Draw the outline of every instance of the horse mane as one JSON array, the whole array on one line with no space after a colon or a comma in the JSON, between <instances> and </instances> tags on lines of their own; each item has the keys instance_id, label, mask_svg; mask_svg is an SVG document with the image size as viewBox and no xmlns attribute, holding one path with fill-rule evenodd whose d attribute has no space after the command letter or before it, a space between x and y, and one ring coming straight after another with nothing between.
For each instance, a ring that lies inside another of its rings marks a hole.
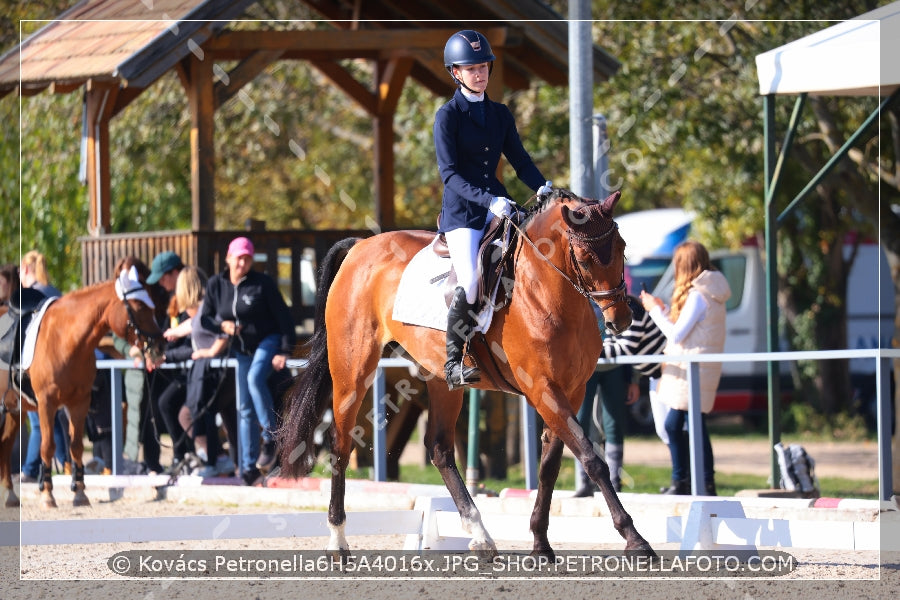
<instances>
[{"instance_id":1,"label":"horse mane","mask_svg":"<svg viewBox=\"0 0 900 600\"><path fill-rule=\"evenodd\" d=\"M555 204L569 200L577 201L585 205L598 204L597 200L580 197L572 191L565 188L553 188L552 192L540 198L536 204L527 210L525 217L520 225L524 228L529 225L533 220Z\"/></svg>"}]
</instances>

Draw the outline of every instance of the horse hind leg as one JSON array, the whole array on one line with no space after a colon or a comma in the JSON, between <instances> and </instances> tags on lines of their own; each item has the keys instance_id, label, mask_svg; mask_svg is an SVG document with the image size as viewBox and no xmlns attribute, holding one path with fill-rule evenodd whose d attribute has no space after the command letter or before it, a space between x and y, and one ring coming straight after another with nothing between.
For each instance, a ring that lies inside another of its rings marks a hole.
<instances>
[{"instance_id":1,"label":"horse hind leg","mask_svg":"<svg viewBox=\"0 0 900 600\"><path fill-rule=\"evenodd\" d=\"M331 470L331 489L327 522L330 532L327 550L337 558L349 557L349 544L345 536L346 518L345 502L346 480L346 472L354 442L363 445L362 428L357 426L356 421L361 404L368 387L368 383L365 374L372 371L376 368L379 357L378 353L373 352L370 360L366 361L366 365L358 370L359 374L347 373L333 373L334 386L332 403L334 415L332 448L328 458L327 468Z\"/></svg>"},{"instance_id":2,"label":"horse hind leg","mask_svg":"<svg viewBox=\"0 0 900 600\"><path fill-rule=\"evenodd\" d=\"M83 455L84 445L83 441L84 433L84 426L89 402L84 404L84 408L75 409L69 408L70 422L69 426L70 436L70 454L73 466L71 489L74 494L73 505L77 507L84 506L90 506L90 502L85 492Z\"/></svg>"},{"instance_id":3,"label":"horse hind leg","mask_svg":"<svg viewBox=\"0 0 900 600\"><path fill-rule=\"evenodd\" d=\"M462 390L449 391L442 380L432 379L428 382L429 401L428 424L424 443L431 455L431 460L439 472L458 510L463 530L470 534L472 538L468 545L469 550L491 559L497 555L496 545L484 526L480 514L461 476L456 464L454 450L455 424L462 408Z\"/></svg>"}]
</instances>

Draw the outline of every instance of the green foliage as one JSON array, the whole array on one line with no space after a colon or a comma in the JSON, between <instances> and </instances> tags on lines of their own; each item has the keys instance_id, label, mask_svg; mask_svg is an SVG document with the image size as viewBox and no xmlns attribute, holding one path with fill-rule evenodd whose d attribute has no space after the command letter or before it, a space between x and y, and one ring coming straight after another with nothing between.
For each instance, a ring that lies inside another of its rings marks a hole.
<instances>
[{"instance_id":1,"label":"green foliage","mask_svg":"<svg viewBox=\"0 0 900 600\"><path fill-rule=\"evenodd\" d=\"M801 440L810 439L826 439L840 441L859 441L871 438L862 416L845 411L834 415L826 415L808 403L796 401L789 404L783 412L782 427L785 433L798 435Z\"/></svg>"},{"instance_id":2,"label":"green foliage","mask_svg":"<svg viewBox=\"0 0 900 600\"><path fill-rule=\"evenodd\" d=\"M14 164L4 163L4 169L14 167L21 175L21 253L36 249L44 253L47 257L49 275L52 283L64 291L79 287L81 278L80 249L77 238L85 232L88 212L86 189L78 182L80 121L80 98L76 95L59 95L41 94L22 103L20 139L22 161L20 170L18 160ZM11 99L4 99L0 104L7 110Z\"/></svg>"},{"instance_id":3,"label":"green foliage","mask_svg":"<svg viewBox=\"0 0 900 600\"><path fill-rule=\"evenodd\" d=\"M136 99L121 113L110 121L111 233L137 232L191 228L190 156L189 147L190 123L184 91L176 75L170 72Z\"/></svg>"},{"instance_id":4,"label":"green foliage","mask_svg":"<svg viewBox=\"0 0 900 600\"><path fill-rule=\"evenodd\" d=\"M785 4L774 0L704 0L687 5L651 0L623 3L595 1L592 7L594 41L623 64L612 80L595 85L594 109L606 117L611 141L609 181L623 190L623 211L683 205L699 214L695 234L711 247L736 246L759 236L764 224L761 105L754 61L757 54L873 8L864 0ZM216 112L216 227L241 229L248 218L265 220L269 229L371 227L374 210L374 153L371 117L307 61L274 62ZM56 96L45 93L30 98L0 98L0 119L5 141L0 152L0 185L7 210L0 217L3 232L21 231L22 250L37 247L48 254L53 281L64 290L80 285L80 236L86 234L87 191L78 181L81 99L79 93ZM847 230L875 235L878 212L875 171L846 162L815 190L816 196L785 221L779 236L782 318L793 348L822 348L842 345L824 326L842 315L846 265L838 255ZM112 232L138 232L191 227L189 117L182 83L170 72L111 120ZM402 92L395 119L396 217L398 227L433 227L442 191L435 163L431 128L435 111L448 98L436 97L409 79ZM545 175L559 186L569 186L569 90L536 82L530 89L507 93L503 99L514 112L523 142ZM782 210L827 158L835 140L827 139L826 128L845 138L873 107L874 99L812 99L798 136L776 206ZM71 1L13 3L0 25L0 42L5 50L18 41L18 19L56 17ZM254 19L307 19L310 9L280 0L255 3L247 15ZM235 23L235 28L324 28L324 21L249 21ZM339 64L371 90L374 74L371 62L346 60ZM512 197L524 203L532 194L506 165L503 175ZM18 256L18 236L8 234L0 242L1 261ZM822 385L818 365L801 365L801 379ZM777 102L777 123L787 124L792 102ZM871 161L878 157L878 145L868 140L859 151ZM882 170L892 172L897 159L886 149ZM567 18L568 3L553 0L551 7ZM19 176L20 103L23 162ZM882 214L882 234L894 221ZM224 62L217 67L227 72L236 65Z\"/></svg>"}]
</instances>

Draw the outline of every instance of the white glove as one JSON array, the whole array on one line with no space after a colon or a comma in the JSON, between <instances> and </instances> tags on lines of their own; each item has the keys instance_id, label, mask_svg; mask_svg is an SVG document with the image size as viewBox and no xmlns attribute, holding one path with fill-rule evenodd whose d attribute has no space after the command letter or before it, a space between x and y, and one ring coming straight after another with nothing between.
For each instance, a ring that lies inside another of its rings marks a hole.
<instances>
[{"instance_id":1,"label":"white glove","mask_svg":"<svg viewBox=\"0 0 900 600\"><path fill-rule=\"evenodd\" d=\"M540 187L537 191L537 195L540 196L549 195L552 191L552 181L547 180L544 185Z\"/></svg>"},{"instance_id":2,"label":"white glove","mask_svg":"<svg viewBox=\"0 0 900 600\"><path fill-rule=\"evenodd\" d=\"M490 212L497 216L502 218L510 215L512 211L512 202L508 198L502 197L495 197L489 208Z\"/></svg>"}]
</instances>

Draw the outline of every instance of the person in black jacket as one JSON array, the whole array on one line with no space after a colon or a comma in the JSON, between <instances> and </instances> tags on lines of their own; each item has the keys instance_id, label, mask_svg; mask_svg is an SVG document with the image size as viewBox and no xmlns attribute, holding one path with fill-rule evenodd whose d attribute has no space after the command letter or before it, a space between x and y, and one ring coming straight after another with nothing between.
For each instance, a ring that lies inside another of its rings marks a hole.
<instances>
[{"instance_id":1,"label":"person in black jacket","mask_svg":"<svg viewBox=\"0 0 900 600\"><path fill-rule=\"evenodd\" d=\"M168 310L170 328L164 330L163 334L166 340L164 351L164 362L179 365L174 369L162 369L157 371L151 389L159 410L159 414L171 438L173 451L173 467L179 464L193 448L190 437L186 434L179 421L179 413L186 400L187 376L188 372L185 362L191 359L192 349L190 337L191 317L184 311L179 309L173 294Z\"/></svg>"},{"instance_id":2,"label":"person in black jacket","mask_svg":"<svg viewBox=\"0 0 900 600\"><path fill-rule=\"evenodd\" d=\"M242 477L247 485L252 485L261 477L261 470L269 470L277 460L274 433L277 425L273 398L266 381L272 371L283 369L295 346L296 336L292 317L275 281L268 275L252 270L254 249L252 242L247 237L237 237L230 243L226 257L227 269L209 279L200 315L202 326L210 331L224 333L232 337L231 352L238 362L237 378L239 385L239 422L238 426L239 462ZM260 448L260 426L262 430L262 448Z\"/></svg>"},{"instance_id":3,"label":"person in black jacket","mask_svg":"<svg viewBox=\"0 0 900 600\"><path fill-rule=\"evenodd\" d=\"M505 156L521 180L540 195L551 192L551 181L546 181L523 146L512 113L506 105L491 101L485 93L495 57L486 38L478 31L464 30L452 35L444 47L444 64L458 88L452 99L436 112L433 129L437 163L444 188L438 229L444 234L458 282L448 312L446 379L450 389L480 381L479 369L462 364L463 349L473 331L478 279L476 272L477 249L484 232L495 215L502 218L511 214L516 205L497 176L501 154Z\"/></svg>"}]
</instances>

